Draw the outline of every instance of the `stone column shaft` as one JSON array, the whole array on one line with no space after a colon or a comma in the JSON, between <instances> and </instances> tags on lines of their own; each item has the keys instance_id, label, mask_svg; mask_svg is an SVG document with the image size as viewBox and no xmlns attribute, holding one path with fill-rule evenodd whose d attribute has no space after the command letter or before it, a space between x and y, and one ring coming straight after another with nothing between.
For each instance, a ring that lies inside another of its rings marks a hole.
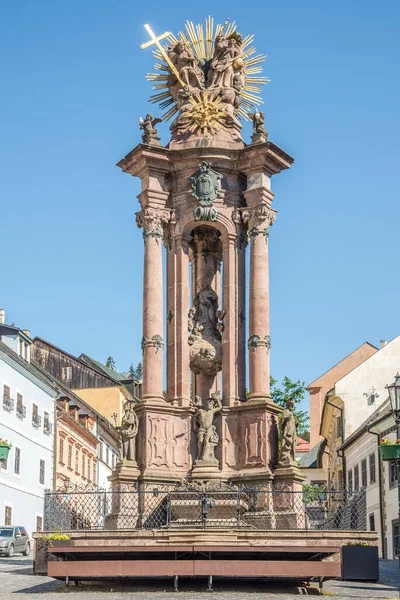
<instances>
[{"instance_id":1,"label":"stone column shaft","mask_svg":"<svg viewBox=\"0 0 400 600\"><path fill-rule=\"evenodd\" d=\"M189 264L189 246L190 236L182 236L176 239L176 284L175 288L176 298L176 372L176 393L181 405L189 405L190 399L190 376L189 355L188 332L188 316L190 305Z\"/></svg>"},{"instance_id":2,"label":"stone column shaft","mask_svg":"<svg viewBox=\"0 0 400 600\"><path fill-rule=\"evenodd\" d=\"M224 320L224 329L222 337L223 347L222 372L222 400L224 405L233 406L238 397L238 363L239 359L238 348L238 276L238 265L236 247L236 235L232 234L224 236L223 243L223 302L222 306L226 313Z\"/></svg>"},{"instance_id":3,"label":"stone column shaft","mask_svg":"<svg viewBox=\"0 0 400 600\"><path fill-rule=\"evenodd\" d=\"M163 400L163 350L164 346L163 333L163 288L162 255L163 225L169 221L170 211L157 208L146 208L137 214L137 223L139 227L143 227L144 250L143 301L143 336L142 340L143 360L143 378L142 401L155 400Z\"/></svg>"},{"instance_id":4,"label":"stone column shaft","mask_svg":"<svg viewBox=\"0 0 400 600\"><path fill-rule=\"evenodd\" d=\"M243 211L243 221L248 222L250 243L250 277L249 310L249 337L248 341L249 355L250 400L262 399L267 400L270 396L270 375L269 358L270 342L269 315L269 273L268 250L268 230L275 217L275 212L264 202Z\"/></svg>"}]
</instances>

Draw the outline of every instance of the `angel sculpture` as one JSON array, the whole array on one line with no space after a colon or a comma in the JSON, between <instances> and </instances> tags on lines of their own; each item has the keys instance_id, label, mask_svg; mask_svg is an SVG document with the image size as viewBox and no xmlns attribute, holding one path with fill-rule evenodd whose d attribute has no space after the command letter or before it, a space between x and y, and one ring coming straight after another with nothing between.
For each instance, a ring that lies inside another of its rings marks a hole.
<instances>
[{"instance_id":1,"label":"angel sculpture","mask_svg":"<svg viewBox=\"0 0 400 600\"><path fill-rule=\"evenodd\" d=\"M159 123L162 122L162 118L153 118L150 113L146 115L144 121L140 116L139 123L139 127L143 130L142 139L143 144L155 144L159 145L160 143L157 130L155 126Z\"/></svg>"},{"instance_id":2,"label":"angel sculpture","mask_svg":"<svg viewBox=\"0 0 400 600\"><path fill-rule=\"evenodd\" d=\"M252 118L253 126L253 136L262 134L267 135L267 132L264 127L265 117L264 112L259 112L257 108L254 113L249 113L249 117Z\"/></svg>"}]
</instances>

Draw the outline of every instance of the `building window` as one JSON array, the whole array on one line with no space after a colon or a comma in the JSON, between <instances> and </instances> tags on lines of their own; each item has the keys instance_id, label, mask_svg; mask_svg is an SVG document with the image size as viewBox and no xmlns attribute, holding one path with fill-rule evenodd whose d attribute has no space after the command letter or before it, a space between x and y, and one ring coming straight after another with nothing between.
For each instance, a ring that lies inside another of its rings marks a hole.
<instances>
[{"instance_id":1,"label":"building window","mask_svg":"<svg viewBox=\"0 0 400 600\"><path fill-rule=\"evenodd\" d=\"M32 426L36 428L36 429L40 428L41 424L41 416L39 416L38 411L38 406L35 404L33 404L32 407Z\"/></svg>"},{"instance_id":2,"label":"building window","mask_svg":"<svg viewBox=\"0 0 400 600\"><path fill-rule=\"evenodd\" d=\"M356 465L354 468L354 488L357 493L359 490L359 465Z\"/></svg>"},{"instance_id":3,"label":"building window","mask_svg":"<svg viewBox=\"0 0 400 600\"><path fill-rule=\"evenodd\" d=\"M82 471L81 473L82 477L85 477L85 465L86 467L85 460L85 456L82 452Z\"/></svg>"},{"instance_id":4,"label":"building window","mask_svg":"<svg viewBox=\"0 0 400 600\"><path fill-rule=\"evenodd\" d=\"M109 449L107 445L106 448L106 461L105 461L108 466L109 463Z\"/></svg>"},{"instance_id":5,"label":"building window","mask_svg":"<svg viewBox=\"0 0 400 600\"><path fill-rule=\"evenodd\" d=\"M52 432L52 425L50 422L49 412L44 412L44 421L43 430L45 434L50 435Z\"/></svg>"},{"instance_id":6,"label":"building window","mask_svg":"<svg viewBox=\"0 0 400 600\"><path fill-rule=\"evenodd\" d=\"M36 516L36 531L39 532L43 530L43 517L41 516Z\"/></svg>"},{"instance_id":7,"label":"building window","mask_svg":"<svg viewBox=\"0 0 400 600\"><path fill-rule=\"evenodd\" d=\"M21 453L20 448L16 447L15 450L14 469L14 473L16 474L20 474L20 463Z\"/></svg>"},{"instance_id":8,"label":"building window","mask_svg":"<svg viewBox=\"0 0 400 600\"><path fill-rule=\"evenodd\" d=\"M40 459L40 466L39 479L39 483L43 485L45 484L45 461L42 459Z\"/></svg>"},{"instance_id":9,"label":"building window","mask_svg":"<svg viewBox=\"0 0 400 600\"><path fill-rule=\"evenodd\" d=\"M7 412L11 412L13 410L14 406L14 401L11 397L11 391L9 386L5 385L3 387L3 409L7 411Z\"/></svg>"},{"instance_id":10,"label":"building window","mask_svg":"<svg viewBox=\"0 0 400 600\"><path fill-rule=\"evenodd\" d=\"M24 348L24 357L25 361L28 361L28 345L25 341Z\"/></svg>"},{"instance_id":11,"label":"building window","mask_svg":"<svg viewBox=\"0 0 400 600\"><path fill-rule=\"evenodd\" d=\"M79 451L80 450L76 449L75 458L75 472L78 473L79 473Z\"/></svg>"},{"instance_id":12,"label":"building window","mask_svg":"<svg viewBox=\"0 0 400 600\"><path fill-rule=\"evenodd\" d=\"M375 531L375 518L374 513L371 513L369 516L369 530L371 531Z\"/></svg>"},{"instance_id":13,"label":"building window","mask_svg":"<svg viewBox=\"0 0 400 600\"><path fill-rule=\"evenodd\" d=\"M336 438L341 438L342 434L342 421L340 416L339 416L337 417L336 418Z\"/></svg>"},{"instance_id":14,"label":"building window","mask_svg":"<svg viewBox=\"0 0 400 600\"><path fill-rule=\"evenodd\" d=\"M397 484L397 468L396 461L390 461L389 464L389 475L390 487L395 487L393 486Z\"/></svg>"},{"instance_id":15,"label":"building window","mask_svg":"<svg viewBox=\"0 0 400 600\"><path fill-rule=\"evenodd\" d=\"M97 474L96 468L96 464L94 461L93 466L93 482L95 483L97 482L96 478Z\"/></svg>"},{"instance_id":16,"label":"building window","mask_svg":"<svg viewBox=\"0 0 400 600\"><path fill-rule=\"evenodd\" d=\"M7 526L11 526L12 524L12 507L7 505L6 504L5 509L4 524Z\"/></svg>"},{"instance_id":17,"label":"building window","mask_svg":"<svg viewBox=\"0 0 400 600\"><path fill-rule=\"evenodd\" d=\"M376 468L375 457L375 453L374 453L369 456L369 460L370 480L370 484L373 483L375 483L376 479Z\"/></svg>"},{"instance_id":18,"label":"building window","mask_svg":"<svg viewBox=\"0 0 400 600\"><path fill-rule=\"evenodd\" d=\"M366 459L363 459L361 462L361 480L362 488L365 488L367 485L367 463Z\"/></svg>"},{"instance_id":19,"label":"building window","mask_svg":"<svg viewBox=\"0 0 400 600\"><path fill-rule=\"evenodd\" d=\"M87 473L87 477L90 482L91 479L91 462L89 457L88 456Z\"/></svg>"},{"instance_id":20,"label":"building window","mask_svg":"<svg viewBox=\"0 0 400 600\"><path fill-rule=\"evenodd\" d=\"M17 393L17 397L16 414L18 418L22 419L26 417L26 406L23 405L23 397L21 394Z\"/></svg>"},{"instance_id":21,"label":"building window","mask_svg":"<svg viewBox=\"0 0 400 600\"><path fill-rule=\"evenodd\" d=\"M60 436L59 443L59 461L60 463L64 463L64 439L61 437Z\"/></svg>"},{"instance_id":22,"label":"building window","mask_svg":"<svg viewBox=\"0 0 400 600\"><path fill-rule=\"evenodd\" d=\"M350 491L352 491L353 487L353 473L351 469L349 472L348 470L348 486Z\"/></svg>"},{"instance_id":23,"label":"building window","mask_svg":"<svg viewBox=\"0 0 400 600\"><path fill-rule=\"evenodd\" d=\"M100 441L99 448L99 457L102 461L103 459L103 445L102 441Z\"/></svg>"},{"instance_id":24,"label":"building window","mask_svg":"<svg viewBox=\"0 0 400 600\"><path fill-rule=\"evenodd\" d=\"M66 381L68 380L72 380L72 367L70 366L66 367L63 367L62 370L62 380Z\"/></svg>"},{"instance_id":25,"label":"building window","mask_svg":"<svg viewBox=\"0 0 400 600\"><path fill-rule=\"evenodd\" d=\"M392 522L392 528L393 550L393 558L398 558L400 553L399 530L399 520L396 520Z\"/></svg>"},{"instance_id":26,"label":"building window","mask_svg":"<svg viewBox=\"0 0 400 600\"><path fill-rule=\"evenodd\" d=\"M23 342L22 338L19 338L19 354L22 358L23 356Z\"/></svg>"},{"instance_id":27,"label":"building window","mask_svg":"<svg viewBox=\"0 0 400 600\"><path fill-rule=\"evenodd\" d=\"M72 444L69 444L68 451L68 468L72 469Z\"/></svg>"}]
</instances>

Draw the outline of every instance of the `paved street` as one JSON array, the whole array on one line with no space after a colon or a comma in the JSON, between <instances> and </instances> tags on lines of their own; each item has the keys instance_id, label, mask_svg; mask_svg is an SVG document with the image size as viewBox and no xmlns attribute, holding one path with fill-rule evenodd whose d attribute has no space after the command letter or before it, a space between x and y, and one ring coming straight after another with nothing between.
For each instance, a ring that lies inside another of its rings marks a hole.
<instances>
[{"instance_id":1,"label":"paved street","mask_svg":"<svg viewBox=\"0 0 400 600\"><path fill-rule=\"evenodd\" d=\"M137 600L165 600L175 596L171 580L146 585L142 583L138 585L104 582L96 586L82 585L78 587L72 584L67 592L64 584L46 577L34 576L32 572L32 559L17 555L13 559L0 558L0 599L27 600L35 594L42 594L46 600L58 600L67 594L87 600L126 600L134 594ZM187 600L224 600L233 599L242 600L244 595L251 594L251 600L259 600L267 597L272 599L285 597L289 599L299 595L299 590L260 582L237 582L233 583L216 581L214 593L207 593L205 581L182 581L181 589ZM324 583L324 593L337 599L354 598L380 598L384 599L399 598L399 578L398 563L393 561L380 561L381 580L378 584L333 581ZM317 594L317 590L311 589L308 594Z\"/></svg>"}]
</instances>

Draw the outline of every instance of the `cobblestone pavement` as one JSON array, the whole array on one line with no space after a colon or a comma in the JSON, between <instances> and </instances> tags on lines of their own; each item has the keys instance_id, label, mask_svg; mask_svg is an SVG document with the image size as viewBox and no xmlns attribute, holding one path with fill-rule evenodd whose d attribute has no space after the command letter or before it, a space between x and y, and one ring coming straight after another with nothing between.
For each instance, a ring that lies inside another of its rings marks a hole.
<instances>
[{"instance_id":1,"label":"cobblestone pavement","mask_svg":"<svg viewBox=\"0 0 400 600\"><path fill-rule=\"evenodd\" d=\"M160 581L156 583L144 582L134 585L130 582L123 585L119 582L103 582L95 586L83 584L78 587L72 584L67 591L63 582L56 581L48 577L34 576L32 570L32 559L21 556L16 556L11 559L0 557L0 599L19 600L29 600L41 594L44 600L59 600L67 596L80 600L127 600L134 596L136 600L173 600L177 595L173 590L172 579ZM267 598L273 600L291 599L299 595L299 589L260 581L214 581L214 593L206 592L206 581L181 581L181 591L178 595L184 596L186 600L248 600L259 600ZM363 597L363 600L378 598L386 599L399 598L399 566L397 561L381 561L380 568L381 578L378 584L332 581L324 583L324 594L333 597L337 600ZM318 595L318 589L313 587L308 589L308 595Z\"/></svg>"}]
</instances>

